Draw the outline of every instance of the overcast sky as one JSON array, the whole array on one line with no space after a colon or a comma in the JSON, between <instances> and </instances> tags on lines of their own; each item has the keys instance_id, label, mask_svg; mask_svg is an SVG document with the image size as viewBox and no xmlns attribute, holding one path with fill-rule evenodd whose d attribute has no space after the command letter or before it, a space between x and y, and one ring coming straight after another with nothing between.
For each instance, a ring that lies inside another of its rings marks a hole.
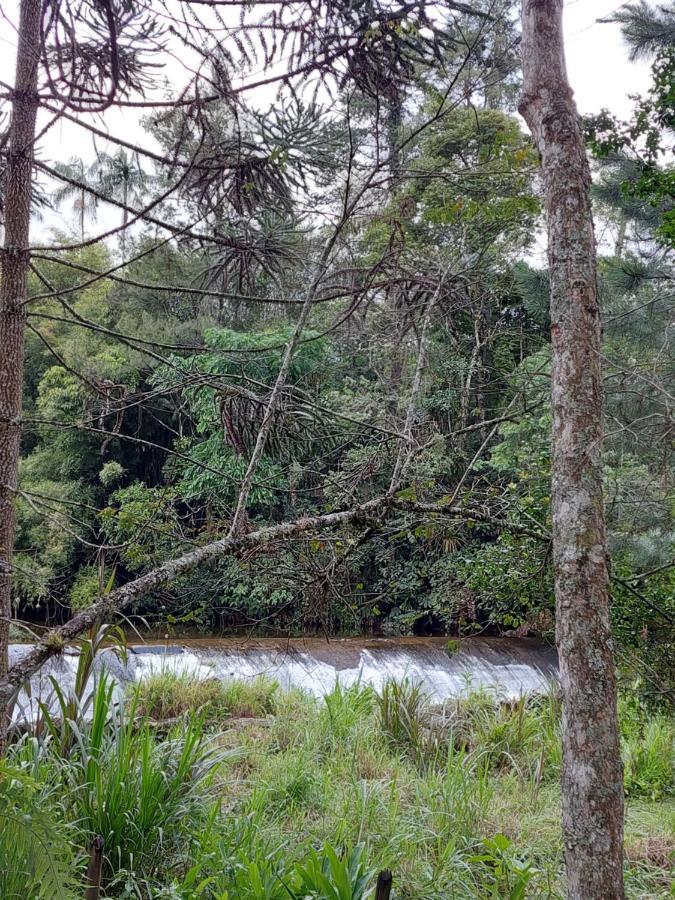
<instances>
[{"instance_id":1,"label":"overcast sky","mask_svg":"<svg viewBox=\"0 0 675 900\"><path fill-rule=\"evenodd\" d=\"M645 92L649 85L650 63L630 63L618 25L598 23L598 19L603 18L626 4L611 0L569 0L565 5L564 24L567 60L570 79L575 92L577 103L582 114L594 112L605 107L620 115L627 115L631 107L628 95Z\"/></svg>"},{"instance_id":2,"label":"overcast sky","mask_svg":"<svg viewBox=\"0 0 675 900\"><path fill-rule=\"evenodd\" d=\"M623 5L614 0L569 0L565 5L564 23L568 69L580 113L598 112L604 106L620 116L628 117L631 107L630 94L644 93L649 85L649 63L630 63L617 25L598 23L598 19L605 17ZM66 160L74 156L93 159L94 154L90 138L74 125L64 122L53 127L41 143L41 156L47 160ZM17 20L18 0L0 1L3 17L0 21L0 78L5 82L12 82L15 57L16 36L13 24ZM147 141L138 123L137 111L128 110L123 114L117 110L106 113L105 127L123 134L127 139L138 142ZM185 71L175 63L167 69L181 86L188 79ZM37 231L53 223L51 214Z\"/></svg>"}]
</instances>

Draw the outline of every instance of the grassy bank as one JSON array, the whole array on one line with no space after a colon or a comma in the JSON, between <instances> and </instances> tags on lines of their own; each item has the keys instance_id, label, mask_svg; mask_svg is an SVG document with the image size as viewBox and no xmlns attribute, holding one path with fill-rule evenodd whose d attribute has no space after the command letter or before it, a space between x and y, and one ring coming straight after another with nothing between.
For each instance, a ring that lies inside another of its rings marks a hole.
<instances>
[{"instance_id":1,"label":"grassy bank","mask_svg":"<svg viewBox=\"0 0 675 900\"><path fill-rule=\"evenodd\" d=\"M562 897L561 842L559 826L560 710L554 695L504 704L481 692L440 708L432 708L412 684L389 683L379 695L367 688L336 689L321 702L296 692L284 693L266 679L243 683L198 682L161 673L146 682L118 706L106 681L98 682L90 724L52 722L41 738L25 737L1 768L0 897L80 897L89 846L97 833L105 837L104 896L197 900L270 900L311 897L344 900L371 898L377 870L392 868L397 899ZM673 726L665 716L648 712L635 701L623 698L621 712L627 793L626 874L630 898L671 897L674 838Z\"/></svg>"}]
</instances>

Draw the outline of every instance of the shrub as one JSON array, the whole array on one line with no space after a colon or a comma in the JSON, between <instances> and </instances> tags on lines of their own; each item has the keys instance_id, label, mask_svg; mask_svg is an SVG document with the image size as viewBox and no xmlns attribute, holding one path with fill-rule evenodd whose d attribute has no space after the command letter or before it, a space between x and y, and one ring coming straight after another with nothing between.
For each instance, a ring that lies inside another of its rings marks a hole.
<instances>
[{"instance_id":1,"label":"shrub","mask_svg":"<svg viewBox=\"0 0 675 900\"><path fill-rule=\"evenodd\" d=\"M522 900L526 895L527 885L538 873L529 861L523 859L514 852L510 841L504 834L497 834L494 838L483 840L483 852L473 857L471 861L486 871L479 871L482 883L489 893L490 897L507 897L511 900Z\"/></svg>"}]
</instances>

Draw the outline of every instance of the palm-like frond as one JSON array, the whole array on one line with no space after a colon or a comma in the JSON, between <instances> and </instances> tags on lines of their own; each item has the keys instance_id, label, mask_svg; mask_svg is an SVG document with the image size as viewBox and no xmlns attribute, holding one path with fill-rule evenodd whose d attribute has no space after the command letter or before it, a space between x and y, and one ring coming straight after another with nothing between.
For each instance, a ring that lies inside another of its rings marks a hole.
<instances>
[{"instance_id":1,"label":"palm-like frond","mask_svg":"<svg viewBox=\"0 0 675 900\"><path fill-rule=\"evenodd\" d=\"M661 50L675 48L675 8L670 4L659 4L652 6L645 0L638 0L638 2L626 4L602 21L620 23L623 35L630 48L630 59L635 60L649 56Z\"/></svg>"}]
</instances>

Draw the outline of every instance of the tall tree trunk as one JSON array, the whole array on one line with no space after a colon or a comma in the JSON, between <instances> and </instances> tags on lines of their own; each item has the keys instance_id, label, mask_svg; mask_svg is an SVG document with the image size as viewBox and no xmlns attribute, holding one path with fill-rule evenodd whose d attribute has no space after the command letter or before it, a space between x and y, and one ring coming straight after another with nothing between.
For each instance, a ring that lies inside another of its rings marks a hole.
<instances>
[{"instance_id":1,"label":"tall tree trunk","mask_svg":"<svg viewBox=\"0 0 675 900\"><path fill-rule=\"evenodd\" d=\"M127 207L128 203L128 180L125 178L123 182L123 213L122 220L121 243L121 254L124 261L126 261L126 243L128 220L129 215Z\"/></svg>"},{"instance_id":2,"label":"tall tree trunk","mask_svg":"<svg viewBox=\"0 0 675 900\"><path fill-rule=\"evenodd\" d=\"M41 0L21 0L15 82L12 103L9 143L4 182L5 236L0 262L0 677L7 673L9 635L11 612L11 563L15 531L14 490L17 486L21 428L24 346L26 316L25 305L29 256L29 232L32 177L33 145L38 104L37 79L39 57ZM3 703L0 707L0 748L4 745L7 725L6 707Z\"/></svg>"},{"instance_id":3,"label":"tall tree trunk","mask_svg":"<svg viewBox=\"0 0 675 900\"><path fill-rule=\"evenodd\" d=\"M400 285L394 285L389 292L389 302L394 322L395 331L391 351L391 361L390 380L394 397L392 410L397 411L402 378L407 356L406 335L409 326L406 320L406 298ZM389 177L388 194L389 202L393 207L397 195L401 190L401 129L403 121L403 96L397 93L386 101L386 149L389 161Z\"/></svg>"},{"instance_id":4,"label":"tall tree trunk","mask_svg":"<svg viewBox=\"0 0 675 900\"><path fill-rule=\"evenodd\" d=\"M623 213L619 213L620 217L618 227L618 231L615 246L615 256L620 259L623 257L625 245L627 228L627 217Z\"/></svg>"},{"instance_id":5,"label":"tall tree trunk","mask_svg":"<svg viewBox=\"0 0 675 900\"><path fill-rule=\"evenodd\" d=\"M624 897L622 866L623 811L623 783L617 724L615 671L610 632L607 564L602 485L603 402L600 357L601 329L596 267L596 253L590 199L590 173L576 108L567 77L562 31L562 0L523 0L522 45L524 91L520 109L533 134L540 155L548 225L552 354L553 445L552 450L552 499L557 639L563 696L563 736L562 817L570 899L577 900L617 900Z\"/></svg>"}]
</instances>

